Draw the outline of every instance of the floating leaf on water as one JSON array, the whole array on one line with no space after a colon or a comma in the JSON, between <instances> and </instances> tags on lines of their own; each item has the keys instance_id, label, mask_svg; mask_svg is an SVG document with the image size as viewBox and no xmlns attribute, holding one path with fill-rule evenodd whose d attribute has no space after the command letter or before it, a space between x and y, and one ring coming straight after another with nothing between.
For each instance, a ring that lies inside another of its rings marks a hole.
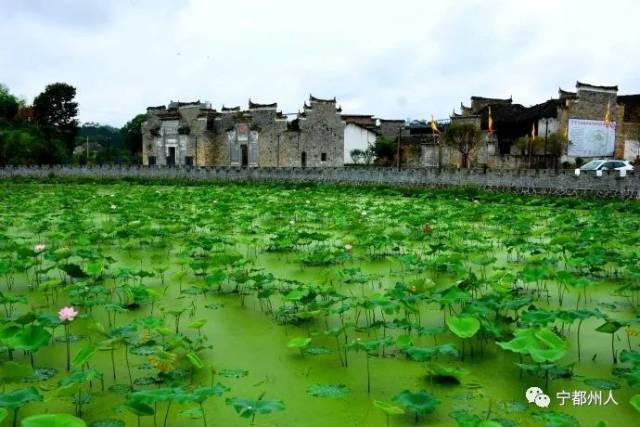
<instances>
[{"instance_id":1,"label":"floating leaf on water","mask_svg":"<svg viewBox=\"0 0 640 427\"><path fill-rule=\"evenodd\" d=\"M117 419L107 419L105 420L100 420L94 421L88 426L91 427L126 427L126 425L124 421Z\"/></svg>"},{"instance_id":2,"label":"floating leaf on water","mask_svg":"<svg viewBox=\"0 0 640 427\"><path fill-rule=\"evenodd\" d=\"M483 388L483 386L481 384L477 383L467 383L463 386L467 389L474 390Z\"/></svg>"},{"instance_id":3,"label":"floating leaf on water","mask_svg":"<svg viewBox=\"0 0 640 427\"><path fill-rule=\"evenodd\" d=\"M392 405L386 402L377 400L374 400L373 403L374 406L382 411L387 415L401 415L405 413L404 409L403 408L398 406Z\"/></svg>"},{"instance_id":4,"label":"floating leaf on water","mask_svg":"<svg viewBox=\"0 0 640 427\"><path fill-rule=\"evenodd\" d=\"M636 409L636 411L640 412L640 394L636 394L630 398L629 402L634 409Z\"/></svg>"},{"instance_id":5,"label":"floating leaf on water","mask_svg":"<svg viewBox=\"0 0 640 427\"><path fill-rule=\"evenodd\" d=\"M287 347L292 348L303 348L307 346L308 346L311 341L311 338L307 337L297 337L290 339L287 344Z\"/></svg>"},{"instance_id":6,"label":"floating leaf on water","mask_svg":"<svg viewBox=\"0 0 640 427\"><path fill-rule=\"evenodd\" d=\"M127 384L111 384L113 385L109 386L108 390L116 394L123 395L124 395L128 394L130 390L130 386Z\"/></svg>"},{"instance_id":7,"label":"floating leaf on water","mask_svg":"<svg viewBox=\"0 0 640 427\"><path fill-rule=\"evenodd\" d=\"M201 419L203 416L203 411L200 407L196 407L194 408L186 409L179 412L180 416L190 419Z\"/></svg>"},{"instance_id":8,"label":"floating leaf on water","mask_svg":"<svg viewBox=\"0 0 640 427\"><path fill-rule=\"evenodd\" d=\"M345 385L341 384L315 384L307 388L307 393L314 397L335 398L340 398L344 397L348 395L350 391Z\"/></svg>"},{"instance_id":9,"label":"floating leaf on water","mask_svg":"<svg viewBox=\"0 0 640 427\"><path fill-rule=\"evenodd\" d=\"M475 427L482 421L478 415L470 413L468 410L457 410L449 413L449 417L453 418L456 422L458 427Z\"/></svg>"},{"instance_id":10,"label":"floating leaf on water","mask_svg":"<svg viewBox=\"0 0 640 427\"><path fill-rule=\"evenodd\" d=\"M69 335L68 340L70 342L76 342L84 338L83 336L79 335ZM55 339L56 342L66 343L67 339L65 336L57 336Z\"/></svg>"},{"instance_id":11,"label":"floating leaf on water","mask_svg":"<svg viewBox=\"0 0 640 427\"><path fill-rule=\"evenodd\" d=\"M460 384L462 381L462 377L466 375L469 372L459 367L453 366L446 366L438 364L431 364L427 366L427 374L430 379L435 382L441 384Z\"/></svg>"},{"instance_id":12,"label":"floating leaf on water","mask_svg":"<svg viewBox=\"0 0 640 427\"><path fill-rule=\"evenodd\" d=\"M414 412L420 415L428 414L434 410L442 402L430 392L423 390L415 392L409 390L405 390L393 397L392 401L397 404L403 407L410 412Z\"/></svg>"},{"instance_id":13,"label":"floating leaf on water","mask_svg":"<svg viewBox=\"0 0 640 427\"><path fill-rule=\"evenodd\" d=\"M219 371L220 375L227 378L240 378L245 377L248 375L249 371L244 369L223 369Z\"/></svg>"},{"instance_id":14,"label":"floating leaf on water","mask_svg":"<svg viewBox=\"0 0 640 427\"><path fill-rule=\"evenodd\" d=\"M153 377L139 377L134 380L134 384L137 385L148 385L155 384L156 382L155 378Z\"/></svg>"},{"instance_id":15,"label":"floating leaf on water","mask_svg":"<svg viewBox=\"0 0 640 427\"><path fill-rule=\"evenodd\" d=\"M251 418L258 414L267 414L275 411L284 410L285 406L284 402L280 400L258 400L235 397L236 398L229 398L225 400L225 404L232 406L239 415L244 418Z\"/></svg>"},{"instance_id":16,"label":"floating leaf on water","mask_svg":"<svg viewBox=\"0 0 640 427\"><path fill-rule=\"evenodd\" d=\"M36 368L31 376L24 379L25 382L39 382L46 381L50 379L55 376L58 372L58 370L54 368Z\"/></svg>"},{"instance_id":17,"label":"floating leaf on water","mask_svg":"<svg viewBox=\"0 0 640 427\"><path fill-rule=\"evenodd\" d=\"M132 347L128 351L132 354L142 356L146 356L154 354L156 350L156 347L152 346L142 345L144 346Z\"/></svg>"},{"instance_id":18,"label":"floating leaf on water","mask_svg":"<svg viewBox=\"0 0 640 427\"><path fill-rule=\"evenodd\" d=\"M620 389L620 385L616 382L610 380L604 379L588 379L583 381L584 383L593 387L603 390L615 390Z\"/></svg>"},{"instance_id":19,"label":"floating leaf on water","mask_svg":"<svg viewBox=\"0 0 640 427\"><path fill-rule=\"evenodd\" d=\"M505 402L501 402L499 406L505 411L509 413L514 413L523 412L527 410L528 408L529 407L525 404L521 402L517 401L509 401Z\"/></svg>"},{"instance_id":20,"label":"floating leaf on water","mask_svg":"<svg viewBox=\"0 0 640 427\"><path fill-rule=\"evenodd\" d=\"M305 354L314 355L312 356L328 354L332 352L332 350L326 347L321 346L315 347L316 346L312 347L307 347L304 351Z\"/></svg>"},{"instance_id":21,"label":"floating leaf on water","mask_svg":"<svg viewBox=\"0 0 640 427\"><path fill-rule=\"evenodd\" d=\"M208 309L215 310L216 310L220 309L224 307L224 304L220 303L214 303L210 304L206 304L204 307Z\"/></svg>"}]
</instances>

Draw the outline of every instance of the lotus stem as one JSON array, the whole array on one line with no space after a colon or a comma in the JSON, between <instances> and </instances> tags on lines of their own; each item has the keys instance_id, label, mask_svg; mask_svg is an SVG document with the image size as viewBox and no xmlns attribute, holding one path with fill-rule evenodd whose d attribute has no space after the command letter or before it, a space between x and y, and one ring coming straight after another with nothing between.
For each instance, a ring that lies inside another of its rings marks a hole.
<instances>
[{"instance_id":1,"label":"lotus stem","mask_svg":"<svg viewBox=\"0 0 640 427\"><path fill-rule=\"evenodd\" d=\"M66 369L68 373L70 370L70 350L69 329L69 325L67 321L65 324L65 331L66 351Z\"/></svg>"},{"instance_id":2,"label":"lotus stem","mask_svg":"<svg viewBox=\"0 0 640 427\"><path fill-rule=\"evenodd\" d=\"M164 420L163 426L166 427L167 425L167 423L168 417L172 402L170 399L169 401L165 415Z\"/></svg>"}]
</instances>

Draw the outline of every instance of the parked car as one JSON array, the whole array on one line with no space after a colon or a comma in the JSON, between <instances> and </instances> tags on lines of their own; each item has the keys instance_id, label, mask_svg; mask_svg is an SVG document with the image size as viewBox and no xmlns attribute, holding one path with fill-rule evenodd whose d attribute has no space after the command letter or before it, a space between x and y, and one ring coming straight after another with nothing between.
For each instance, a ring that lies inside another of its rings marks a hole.
<instances>
[{"instance_id":1,"label":"parked car","mask_svg":"<svg viewBox=\"0 0 640 427\"><path fill-rule=\"evenodd\" d=\"M620 170L633 171L634 167L629 161L623 160L592 160L579 168L575 170L578 175L579 171L597 171L616 170Z\"/></svg>"}]
</instances>

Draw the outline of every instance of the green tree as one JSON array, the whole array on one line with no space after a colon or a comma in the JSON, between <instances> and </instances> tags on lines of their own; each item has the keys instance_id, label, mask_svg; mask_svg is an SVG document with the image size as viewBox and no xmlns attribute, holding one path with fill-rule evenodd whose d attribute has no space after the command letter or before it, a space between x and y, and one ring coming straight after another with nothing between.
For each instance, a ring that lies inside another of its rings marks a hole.
<instances>
[{"instance_id":1,"label":"green tree","mask_svg":"<svg viewBox=\"0 0 640 427\"><path fill-rule=\"evenodd\" d=\"M453 147L458 150L461 156L461 168L467 168L469 164L469 157L478 146L482 140L482 133L478 127L472 124L453 124L446 128L443 134L443 140L444 144Z\"/></svg>"},{"instance_id":2,"label":"green tree","mask_svg":"<svg viewBox=\"0 0 640 427\"><path fill-rule=\"evenodd\" d=\"M147 119L146 114L138 114L131 120L124 125L120 130L123 143L125 148L129 150L134 155L140 155L142 151L142 133L141 126Z\"/></svg>"},{"instance_id":3,"label":"green tree","mask_svg":"<svg viewBox=\"0 0 640 427\"><path fill-rule=\"evenodd\" d=\"M75 146L75 137L77 133L78 125L78 120L76 119L78 112L78 105L75 101L76 89L72 86L65 83L54 83L47 86L44 91L35 98L33 104L35 121L42 131L47 143L49 155L47 159L49 163L55 163L64 160L56 157L59 150L58 144L61 144L66 157L70 157Z\"/></svg>"},{"instance_id":4,"label":"green tree","mask_svg":"<svg viewBox=\"0 0 640 427\"><path fill-rule=\"evenodd\" d=\"M373 146L373 151L378 162L387 165L392 164L397 150L396 142L392 139L383 136L379 136Z\"/></svg>"},{"instance_id":5,"label":"green tree","mask_svg":"<svg viewBox=\"0 0 640 427\"><path fill-rule=\"evenodd\" d=\"M13 120L19 109L19 102L17 98L9 92L8 87L0 83L0 121L9 121Z\"/></svg>"},{"instance_id":6,"label":"green tree","mask_svg":"<svg viewBox=\"0 0 640 427\"><path fill-rule=\"evenodd\" d=\"M0 128L0 165L40 164L46 162L48 155L47 147L42 136L38 130L32 127L8 127L4 128Z\"/></svg>"},{"instance_id":7,"label":"green tree","mask_svg":"<svg viewBox=\"0 0 640 427\"><path fill-rule=\"evenodd\" d=\"M567 137L564 133L558 132L554 132L547 137L546 148L547 153L551 154L554 160L554 168L557 170L559 167L559 161L566 146L567 147L569 142Z\"/></svg>"},{"instance_id":8,"label":"green tree","mask_svg":"<svg viewBox=\"0 0 640 427\"><path fill-rule=\"evenodd\" d=\"M528 153L530 141L529 136L521 136L515 141L515 145L518 149L519 150L521 155L524 156Z\"/></svg>"}]
</instances>

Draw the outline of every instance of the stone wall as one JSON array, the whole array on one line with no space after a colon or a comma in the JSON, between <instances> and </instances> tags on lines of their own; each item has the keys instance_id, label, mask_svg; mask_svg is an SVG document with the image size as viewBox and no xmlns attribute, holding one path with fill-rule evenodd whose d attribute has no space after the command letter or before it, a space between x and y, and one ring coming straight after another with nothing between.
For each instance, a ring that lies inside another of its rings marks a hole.
<instances>
[{"instance_id":1,"label":"stone wall","mask_svg":"<svg viewBox=\"0 0 640 427\"><path fill-rule=\"evenodd\" d=\"M497 189L529 194L584 195L633 199L640 199L640 173L629 173L623 177L618 171L604 172L601 177L594 174L584 174L577 176L571 171L534 170L496 171L445 169L439 172L437 168L403 169L399 171L393 168L365 167L305 168L231 168L221 167L199 168L125 167L110 166L85 168L57 166L52 168L46 167L10 167L0 169L0 179L25 178L39 179L58 178L80 178L110 180L131 179L154 180L181 180L199 182L306 182L333 183L355 185L374 184L404 187L408 186L429 187L467 186L488 189Z\"/></svg>"}]
</instances>

